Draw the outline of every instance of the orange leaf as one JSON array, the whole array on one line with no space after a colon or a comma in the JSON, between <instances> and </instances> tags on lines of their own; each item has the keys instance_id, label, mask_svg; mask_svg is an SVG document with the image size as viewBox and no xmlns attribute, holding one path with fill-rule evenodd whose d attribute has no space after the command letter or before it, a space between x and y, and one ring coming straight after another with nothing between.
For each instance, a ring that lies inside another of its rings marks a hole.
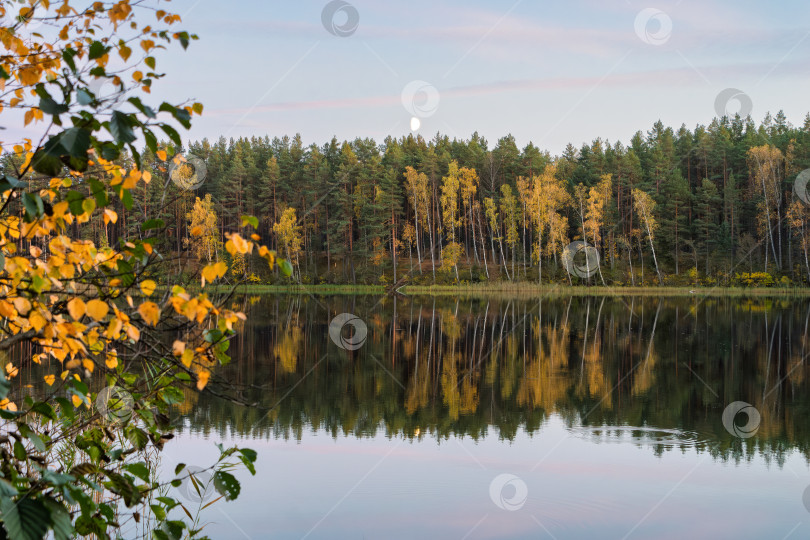
<instances>
[{"instance_id":1,"label":"orange leaf","mask_svg":"<svg viewBox=\"0 0 810 540\"><path fill-rule=\"evenodd\" d=\"M67 306L70 314L73 319L79 321L86 312L86 306L83 300L77 297L68 302Z\"/></svg>"},{"instance_id":2,"label":"orange leaf","mask_svg":"<svg viewBox=\"0 0 810 540\"><path fill-rule=\"evenodd\" d=\"M145 302L138 307L138 312L145 321L153 326L156 326L159 320L160 316L160 309L156 303L152 302Z\"/></svg>"},{"instance_id":3,"label":"orange leaf","mask_svg":"<svg viewBox=\"0 0 810 540\"><path fill-rule=\"evenodd\" d=\"M101 300L93 299L86 303L86 313L91 317L97 321L99 321L104 318L107 314L109 310L109 306Z\"/></svg>"}]
</instances>

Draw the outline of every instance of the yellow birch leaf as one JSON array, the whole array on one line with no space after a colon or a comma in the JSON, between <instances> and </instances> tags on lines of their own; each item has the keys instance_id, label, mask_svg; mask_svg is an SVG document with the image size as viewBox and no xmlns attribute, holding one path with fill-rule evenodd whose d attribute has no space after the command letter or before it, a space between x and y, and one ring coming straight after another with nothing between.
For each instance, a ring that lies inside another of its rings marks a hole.
<instances>
[{"instance_id":1,"label":"yellow birch leaf","mask_svg":"<svg viewBox=\"0 0 810 540\"><path fill-rule=\"evenodd\" d=\"M0 300L0 316L11 319L16 318L17 312L11 304L5 300Z\"/></svg>"},{"instance_id":2,"label":"yellow birch leaf","mask_svg":"<svg viewBox=\"0 0 810 540\"><path fill-rule=\"evenodd\" d=\"M138 307L138 312L145 321L153 326L156 326L159 320L160 316L160 309L156 303L152 302L145 302Z\"/></svg>"},{"instance_id":3,"label":"yellow birch leaf","mask_svg":"<svg viewBox=\"0 0 810 540\"><path fill-rule=\"evenodd\" d=\"M109 307L106 303L97 299L93 299L86 303L86 313L91 317L97 321L99 321L108 315Z\"/></svg>"},{"instance_id":4,"label":"yellow birch leaf","mask_svg":"<svg viewBox=\"0 0 810 540\"><path fill-rule=\"evenodd\" d=\"M13 411L17 411L17 408L15 404L8 399L6 398L1 401L0 402L0 409Z\"/></svg>"},{"instance_id":5,"label":"yellow birch leaf","mask_svg":"<svg viewBox=\"0 0 810 540\"><path fill-rule=\"evenodd\" d=\"M69 313L74 320L80 320L86 311L86 306L84 302L81 298L76 297L69 301L67 305Z\"/></svg>"},{"instance_id":6,"label":"yellow birch leaf","mask_svg":"<svg viewBox=\"0 0 810 540\"><path fill-rule=\"evenodd\" d=\"M55 375L52 374L44 376L44 380L50 387L55 381Z\"/></svg>"},{"instance_id":7,"label":"yellow birch leaf","mask_svg":"<svg viewBox=\"0 0 810 540\"><path fill-rule=\"evenodd\" d=\"M201 371L198 375L197 390L203 390L209 380L210 374L208 371Z\"/></svg>"},{"instance_id":8,"label":"yellow birch leaf","mask_svg":"<svg viewBox=\"0 0 810 540\"><path fill-rule=\"evenodd\" d=\"M32 327L38 332L44 327L47 323L46 319L37 311L32 311L28 319Z\"/></svg>"},{"instance_id":9,"label":"yellow birch leaf","mask_svg":"<svg viewBox=\"0 0 810 540\"><path fill-rule=\"evenodd\" d=\"M145 280L140 284L140 288L142 293L147 296L151 296L155 290L157 285L155 281L151 280Z\"/></svg>"},{"instance_id":10,"label":"yellow birch leaf","mask_svg":"<svg viewBox=\"0 0 810 540\"><path fill-rule=\"evenodd\" d=\"M18 297L13 299L13 303L17 311L22 315L26 316L31 309L31 302L24 298Z\"/></svg>"},{"instance_id":11,"label":"yellow birch leaf","mask_svg":"<svg viewBox=\"0 0 810 540\"><path fill-rule=\"evenodd\" d=\"M182 364L187 368L190 367L193 360L194 354L192 349L187 349L182 353L181 360Z\"/></svg>"},{"instance_id":12,"label":"yellow birch leaf","mask_svg":"<svg viewBox=\"0 0 810 540\"><path fill-rule=\"evenodd\" d=\"M182 355L185 350L186 346L185 342L179 340L175 340L172 347L174 356L178 356Z\"/></svg>"},{"instance_id":13,"label":"yellow birch leaf","mask_svg":"<svg viewBox=\"0 0 810 540\"><path fill-rule=\"evenodd\" d=\"M104 212L104 221L106 225L109 222L116 223L118 218L118 216L116 212L111 209L105 207Z\"/></svg>"},{"instance_id":14,"label":"yellow birch leaf","mask_svg":"<svg viewBox=\"0 0 810 540\"><path fill-rule=\"evenodd\" d=\"M138 328L130 324L131 325L127 325L126 331L129 338L133 340L134 341L138 341L140 337L140 332Z\"/></svg>"}]
</instances>

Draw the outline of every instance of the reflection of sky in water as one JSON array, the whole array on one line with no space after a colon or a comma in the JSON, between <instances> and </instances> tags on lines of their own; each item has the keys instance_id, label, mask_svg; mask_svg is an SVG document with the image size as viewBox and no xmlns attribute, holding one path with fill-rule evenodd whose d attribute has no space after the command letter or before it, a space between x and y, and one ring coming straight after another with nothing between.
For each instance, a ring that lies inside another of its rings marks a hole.
<instances>
[{"instance_id":1,"label":"reflection of sky in water","mask_svg":"<svg viewBox=\"0 0 810 540\"><path fill-rule=\"evenodd\" d=\"M278 440L237 442L258 451L257 476L241 471L242 493L236 502L220 501L205 512L211 522L204 532L213 538L331 538L551 538L563 539L616 538L806 538L810 532L810 516L802 503L802 495L810 480L805 459L797 453L788 454L784 466L766 465L760 455L739 464L714 460L706 453L676 449L659 457L625 433L611 444L594 444L593 439L571 431L556 415L532 437L521 431L512 443L500 441L494 433L476 443L471 438L440 440L428 437L413 443L380 435L370 439L332 438L330 434L305 432L300 442ZM214 463L218 452L213 444L220 439L205 440L185 435L169 444L163 462L166 472L180 462L199 465ZM490 482L501 473L513 473L528 485L528 498L524 506L515 512L498 508L489 497Z\"/></svg>"}]
</instances>

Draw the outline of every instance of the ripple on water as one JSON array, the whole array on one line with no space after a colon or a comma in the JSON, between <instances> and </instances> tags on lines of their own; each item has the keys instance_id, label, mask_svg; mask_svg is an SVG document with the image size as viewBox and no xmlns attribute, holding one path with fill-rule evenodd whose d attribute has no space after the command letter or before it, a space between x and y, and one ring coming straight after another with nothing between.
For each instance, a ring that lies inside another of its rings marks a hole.
<instances>
[{"instance_id":1,"label":"ripple on water","mask_svg":"<svg viewBox=\"0 0 810 540\"><path fill-rule=\"evenodd\" d=\"M628 443L640 446L662 446L668 448L691 448L703 445L706 441L700 439L696 432L674 429L653 427L623 426L605 425L601 426L576 426L568 428L569 433L576 437L597 443Z\"/></svg>"}]
</instances>

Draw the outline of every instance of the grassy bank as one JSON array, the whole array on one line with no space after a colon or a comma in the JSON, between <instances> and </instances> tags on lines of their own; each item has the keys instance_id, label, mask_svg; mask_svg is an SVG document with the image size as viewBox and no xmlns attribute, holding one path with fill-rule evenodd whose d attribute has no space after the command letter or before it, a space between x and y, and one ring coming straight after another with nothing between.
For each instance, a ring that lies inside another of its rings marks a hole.
<instances>
[{"instance_id":1,"label":"grassy bank","mask_svg":"<svg viewBox=\"0 0 810 540\"><path fill-rule=\"evenodd\" d=\"M498 282L455 286L451 285L442 285L420 286L413 285L400 287L399 292L408 295L453 296L487 296L494 295L512 297L568 296L659 296L763 297L810 297L810 287L791 288L693 287L612 287L596 286L592 287L561 285ZM327 295L384 295L388 288L378 285L295 285L245 285L238 288L238 293L249 294L304 294Z\"/></svg>"},{"instance_id":2,"label":"grassy bank","mask_svg":"<svg viewBox=\"0 0 810 540\"><path fill-rule=\"evenodd\" d=\"M614 287L596 286L592 287L561 285L541 285L525 283L498 283L496 284L480 284L465 286L408 286L401 290L407 294L422 294L438 296L481 296L492 295L522 297L545 296L648 296L745 297L810 297L810 288L761 288L719 287Z\"/></svg>"}]
</instances>

